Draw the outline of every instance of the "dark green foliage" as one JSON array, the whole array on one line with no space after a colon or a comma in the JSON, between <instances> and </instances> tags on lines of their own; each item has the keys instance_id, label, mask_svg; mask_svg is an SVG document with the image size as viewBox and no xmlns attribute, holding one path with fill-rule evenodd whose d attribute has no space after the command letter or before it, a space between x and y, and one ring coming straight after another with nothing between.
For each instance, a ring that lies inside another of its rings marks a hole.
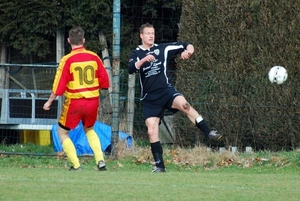
<instances>
[{"instance_id":1,"label":"dark green foliage","mask_svg":"<svg viewBox=\"0 0 300 201\"><path fill-rule=\"evenodd\" d=\"M263 149L279 150L284 149L293 149L299 146L300 138L298 134L299 128L299 98L296 94L300 93L298 66L300 59L299 51L300 43L299 13L300 5L299 1L289 1L279 0L275 2L259 0L221 1L196 1L184 0L179 35L180 40L191 42L195 47L195 53L189 62L182 62L178 60L177 88L185 94L188 100L208 119L211 126L223 133L226 146L234 145L242 147L251 146L258 150ZM271 84L267 78L268 70L275 65L281 65L287 68L289 75L287 82L282 85ZM189 131L180 129L180 133L189 133ZM177 122L182 122L180 114Z\"/></svg>"},{"instance_id":2,"label":"dark green foliage","mask_svg":"<svg viewBox=\"0 0 300 201\"><path fill-rule=\"evenodd\" d=\"M0 0L0 8L1 12L0 25L0 37L1 43L6 43L7 46L16 49L26 58L31 58L31 56L37 56L40 58L44 58L52 51L50 43L55 43L55 38L57 30L65 32L65 39L67 38L69 29L74 26L82 26L86 33L86 47L91 50L97 52L100 56L101 50L105 47L99 41L98 35L101 31L106 37L109 51L112 51L113 37L112 31L113 25L113 1L107 0L98 1L92 0L81 1L75 0L64 1L62 0L54 1L50 0L44 1L31 0L19 1L15 0L11 1L4 0ZM136 47L139 43L138 29L142 23L149 22L155 24L159 40L166 41L177 36L178 30L177 24L181 13L181 0L171 1L159 1L121 0L121 27L120 31L121 35L121 67L126 68L128 56L131 50ZM65 41L66 54L70 49L70 45ZM136 36L134 39L133 34Z\"/></svg>"},{"instance_id":3,"label":"dark green foliage","mask_svg":"<svg viewBox=\"0 0 300 201\"><path fill-rule=\"evenodd\" d=\"M85 45L88 49L96 52L101 54L101 51L104 47L99 42L98 33L103 32L109 42L112 38L112 1L107 0L101 1L92 0L84 1L70 0L72 1L62 1L59 7L61 12L64 17L63 21L64 27L66 34L71 27L76 26L81 26L85 31L86 44Z\"/></svg>"},{"instance_id":4,"label":"dark green foliage","mask_svg":"<svg viewBox=\"0 0 300 201\"><path fill-rule=\"evenodd\" d=\"M85 1L78 1L74 0L70 1L40 1L36 0L16 1L11 1L1 0L0 3L1 16L0 21L0 37L2 42L5 42L8 47L11 47L17 50L24 56L30 57L33 55L43 58L47 56L50 52L50 43L55 43L56 32L59 30L65 31L65 35L67 38L69 29L74 26L81 26L85 29L87 41L86 42L86 47L98 53L103 48L99 42L98 34L101 30L109 38L112 34L112 18L111 1L97 1L93 0ZM66 42L66 47L69 48L69 46Z\"/></svg>"},{"instance_id":5,"label":"dark green foliage","mask_svg":"<svg viewBox=\"0 0 300 201\"><path fill-rule=\"evenodd\" d=\"M42 58L46 56L50 51L49 45L51 37L55 36L55 31L59 25L62 16L56 14L57 10L57 1L40 1L36 0L24 1L9 1L1 0L0 3L1 16L0 21L0 35L1 41L5 42L9 46L19 50L21 54L25 56L36 55Z\"/></svg>"}]
</instances>

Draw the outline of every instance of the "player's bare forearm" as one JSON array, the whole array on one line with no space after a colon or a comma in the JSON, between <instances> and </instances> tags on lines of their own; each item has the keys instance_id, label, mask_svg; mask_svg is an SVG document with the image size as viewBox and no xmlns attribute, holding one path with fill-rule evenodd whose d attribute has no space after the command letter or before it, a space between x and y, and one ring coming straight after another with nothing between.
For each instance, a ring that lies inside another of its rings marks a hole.
<instances>
[{"instance_id":1,"label":"player's bare forearm","mask_svg":"<svg viewBox=\"0 0 300 201\"><path fill-rule=\"evenodd\" d=\"M55 100L57 96L58 95L56 95L52 93L51 94L47 102L44 104L43 109L46 110L50 110L50 106L52 105L53 100Z\"/></svg>"}]
</instances>

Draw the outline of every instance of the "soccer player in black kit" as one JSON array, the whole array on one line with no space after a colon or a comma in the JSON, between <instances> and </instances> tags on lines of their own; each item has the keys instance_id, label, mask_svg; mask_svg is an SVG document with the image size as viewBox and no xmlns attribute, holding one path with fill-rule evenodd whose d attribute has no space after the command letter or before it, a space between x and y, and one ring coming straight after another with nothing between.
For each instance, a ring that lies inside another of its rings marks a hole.
<instances>
[{"instance_id":1,"label":"soccer player in black kit","mask_svg":"<svg viewBox=\"0 0 300 201\"><path fill-rule=\"evenodd\" d=\"M143 113L148 132L151 149L155 163L155 166L151 172L166 172L163 157L163 151L159 137L159 124L164 115L164 109L168 109L170 112L175 113L179 110L185 113L192 123L196 125L203 133L207 137L212 140L219 140L223 136L215 131L212 131L206 122L198 112L189 104L181 93L180 93L171 85L167 76L167 69L168 59L177 54L181 54L181 59L189 59L194 52L194 48L192 44L182 42L178 42L159 44L154 44L155 36L155 30L152 24L147 23L140 26L140 37L142 41L142 45L140 45L131 53L128 65L128 74L139 73L141 89L141 99L143 102Z\"/></svg>"}]
</instances>

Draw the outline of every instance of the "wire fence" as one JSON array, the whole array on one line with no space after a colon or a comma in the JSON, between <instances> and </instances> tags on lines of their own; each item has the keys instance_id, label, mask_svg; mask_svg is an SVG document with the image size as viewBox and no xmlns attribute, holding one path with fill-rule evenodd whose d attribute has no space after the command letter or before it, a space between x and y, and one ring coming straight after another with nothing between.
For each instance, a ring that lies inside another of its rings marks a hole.
<instances>
[{"instance_id":1,"label":"wire fence","mask_svg":"<svg viewBox=\"0 0 300 201\"><path fill-rule=\"evenodd\" d=\"M176 144L184 147L202 144L213 147L229 146L245 147L250 146L257 150L265 149L276 150L289 150L299 147L299 134L300 106L296 104L297 92L300 87L298 81L300 77L290 75L286 83L279 85L270 83L266 74L248 74L242 79L235 77L234 73L220 74L173 71L169 71L171 82L186 98L193 107L202 114L212 128L224 134L224 142L216 144L208 141L183 113L178 113L172 116L167 115L160 126L160 133L162 142ZM3 80L8 80L9 89L0 89L1 98L0 139L2 144L31 143L42 145L51 145L51 128L55 124L60 113L62 98L58 98L49 112L42 109L43 104L49 97L57 65L20 65L8 64L1 66L5 71ZM120 131L129 132L128 127L133 124L133 132L129 133L134 139L147 140L147 132L142 113L142 103L139 99L140 95L140 87L137 78L136 81L134 103L134 117L130 122L128 110L128 75L126 70L121 70L120 77L120 105L119 109L120 119ZM98 120L106 124L111 125L112 111L109 92L101 92L101 103Z\"/></svg>"},{"instance_id":2,"label":"wire fence","mask_svg":"<svg viewBox=\"0 0 300 201\"><path fill-rule=\"evenodd\" d=\"M135 83L134 112L128 111L128 75L126 69L129 54L139 43L138 29L142 23L150 22L156 27L156 43L183 40L193 43L196 49L192 62L180 63L172 63L169 73L173 84L186 98L193 107L202 114L212 128L217 130L224 135L224 142L215 144L205 139L198 129L181 113L166 117L160 127L160 135L163 143L170 143L185 147L194 146L202 143L210 147L235 146L242 148L250 146L257 150L290 150L299 147L300 143L299 127L300 113L298 95L300 91L298 70L299 28L296 18L299 9L296 2L278 1L276 5L271 2L260 2L240 1L239 5L231 2L184 1L183 9L162 6L166 1L153 2L159 9L156 13L146 0L132 2L128 9L122 8L122 19L121 28L122 36L120 84L120 105L119 110L120 130L130 133L136 139L147 140L147 132L142 113L142 103L139 99L140 93L138 78ZM30 64L8 64L0 66L0 93L1 99L0 140L1 144L32 143L42 145L48 145L52 143L51 134L51 126L56 123L60 110L61 100L59 98L49 114L42 110L42 106L50 94L56 65ZM22 56L18 50L10 47L7 62L13 63L40 62L54 62L55 58L55 38L51 42L51 54L42 59L33 54L30 59ZM281 85L271 84L267 78L267 70L270 65L279 63L288 68L289 76L287 82ZM112 110L109 91L102 91L101 96L101 106L99 110L99 121L111 125L112 121ZM70 49L69 45L65 42L64 49ZM65 29L63 35L68 35ZM145 14L139 16L140 11ZM130 114L134 119L129 119ZM133 130L128 129L133 125ZM108 43L108 49L112 45Z\"/></svg>"}]
</instances>

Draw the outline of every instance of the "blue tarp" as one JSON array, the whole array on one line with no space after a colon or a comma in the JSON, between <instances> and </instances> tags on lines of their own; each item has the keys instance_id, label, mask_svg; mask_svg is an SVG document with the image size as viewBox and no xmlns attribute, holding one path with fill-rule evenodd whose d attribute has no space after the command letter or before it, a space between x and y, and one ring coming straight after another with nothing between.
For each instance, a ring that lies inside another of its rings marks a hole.
<instances>
[{"instance_id":1,"label":"blue tarp","mask_svg":"<svg viewBox=\"0 0 300 201\"><path fill-rule=\"evenodd\" d=\"M82 123L80 123L77 127L69 132L69 136L72 141L74 144L76 149L77 155L93 154L93 153L90 147L85 133L83 127ZM109 151L111 143L111 136L112 128L109 126L105 124L98 121L95 122L94 129L95 131L98 135L100 139L102 150L103 152L108 151ZM52 128L52 137L54 145L54 151L57 152L62 152L63 149L57 132L58 124L54 124ZM119 131L119 139L122 140L126 140L127 146L127 147L131 147L132 145L132 137L129 135L123 132Z\"/></svg>"}]
</instances>

